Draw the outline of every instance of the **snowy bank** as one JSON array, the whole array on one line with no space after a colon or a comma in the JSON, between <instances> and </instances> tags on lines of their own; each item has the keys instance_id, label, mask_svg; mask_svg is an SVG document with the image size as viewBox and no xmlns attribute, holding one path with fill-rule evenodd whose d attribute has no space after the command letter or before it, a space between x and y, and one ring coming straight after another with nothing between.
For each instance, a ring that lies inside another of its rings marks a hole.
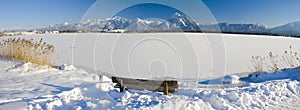
<instances>
[{"instance_id":1,"label":"snowy bank","mask_svg":"<svg viewBox=\"0 0 300 110\"><path fill-rule=\"evenodd\" d=\"M142 91L130 90L119 93L119 90L114 88L110 78L105 76L88 73L81 69L76 69L69 65L64 65L68 69L51 69L38 67L30 63L17 63L8 61L1 59L0 64L0 109L30 109L34 110L41 109L52 109L56 110L65 109L81 109L85 110L112 109L163 109L167 110L172 109L215 109L219 110L226 109L272 109L280 107L284 107L287 109L295 109L299 108L300 96L300 85L298 80L292 79L299 76L299 68L287 69L271 73L262 73L256 78L255 72L250 78L245 78L237 76L227 76L210 80L209 83L196 83L187 87L180 87L178 92L166 97L160 92ZM231 85L243 83L243 86L217 87L212 88L204 85L215 85L226 84ZM188 82L180 81L180 85L187 85Z\"/></svg>"}]
</instances>

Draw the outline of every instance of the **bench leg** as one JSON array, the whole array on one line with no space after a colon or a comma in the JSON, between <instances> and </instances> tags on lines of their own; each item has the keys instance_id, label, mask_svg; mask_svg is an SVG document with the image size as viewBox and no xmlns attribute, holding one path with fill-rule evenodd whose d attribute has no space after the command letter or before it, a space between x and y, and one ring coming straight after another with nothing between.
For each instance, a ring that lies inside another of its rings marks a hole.
<instances>
[{"instance_id":1,"label":"bench leg","mask_svg":"<svg viewBox=\"0 0 300 110\"><path fill-rule=\"evenodd\" d=\"M168 82L164 81L164 95L171 96L171 94L169 92L168 86Z\"/></svg>"}]
</instances>

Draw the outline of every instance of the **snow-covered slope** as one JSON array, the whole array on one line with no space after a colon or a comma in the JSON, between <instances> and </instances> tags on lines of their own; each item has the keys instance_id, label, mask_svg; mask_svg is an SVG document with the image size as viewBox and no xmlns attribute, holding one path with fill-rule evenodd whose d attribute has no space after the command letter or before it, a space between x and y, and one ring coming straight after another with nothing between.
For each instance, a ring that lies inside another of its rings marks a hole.
<instances>
[{"instance_id":1,"label":"snow-covered slope","mask_svg":"<svg viewBox=\"0 0 300 110\"><path fill-rule=\"evenodd\" d=\"M65 22L60 24L51 25L48 27L39 29L37 30L46 31L71 31L78 30L77 26L78 27L76 24L73 24Z\"/></svg>"},{"instance_id":2,"label":"snow-covered slope","mask_svg":"<svg viewBox=\"0 0 300 110\"><path fill-rule=\"evenodd\" d=\"M213 80L220 83L204 84L193 82L179 81L180 86L179 91L171 96L166 96L159 92L129 90L120 93L118 89L113 88L113 84L110 78L105 76L88 73L81 69L77 69L69 65L61 66L68 69L59 70L54 68L50 69L36 66L30 63L22 63L7 61L1 57L0 62L0 110L13 109L17 110L21 109L38 110L42 109L47 110L76 109L84 110L115 109L153 109L158 110L162 109L166 110L175 109L199 109L204 110L215 109L219 110L230 109L234 110L247 109L298 109L300 104L300 85L299 81L300 77L299 68L288 69L276 72L266 73L261 73L258 75L253 74L250 78L244 78L237 76L227 76ZM227 82L242 82L242 85L236 86L229 86ZM255 83L258 79L260 83ZM226 83L224 86L222 83Z\"/></svg>"},{"instance_id":3,"label":"snow-covered slope","mask_svg":"<svg viewBox=\"0 0 300 110\"><path fill-rule=\"evenodd\" d=\"M75 24L70 24L65 22L65 23L53 25L49 26L50 27L39 29L42 30L58 30L62 31L71 30L82 30L95 31L99 31L109 29L125 29L131 31L139 31L160 30L192 30L197 31L195 30L200 30L196 22L187 16L182 14L176 13L168 19L164 21L156 19L152 19L150 20L137 18L135 19L129 19L123 18L119 16L116 16L112 18L100 19L92 19L94 20L88 19L86 20L81 23Z\"/></svg>"},{"instance_id":4,"label":"snow-covered slope","mask_svg":"<svg viewBox=\"0 0 300 110\"><path fill-rule=\"evenodd\" d=\"M0 27L0 32L19 32L26 31L26 29L19 27L15 27L13 28L5 28L1 29Z\"/></svg>"},{"instance_id":5,"label":"snow-covered slope","mask_svg":"<svg viewBox=\"0 0 300 110\"><path fill-rule=\"evenodd\" d=\"M153 19L140 19L142 18L129 19L118 16L112 18L100 19L87 19L80 23L73 24L65 23L67 22L61 24L51 25L48 27L40 29L38 30L56 30L65 31L69 30L92 31L101 31L109 29L125 29L129 31L142 31L140 32L149 31L195 31L214 32L218 32L223 31L221 32L241 33L245 33L268 34L274 34L285 35L300 36L300 21L286 24L284 25L272 28L269 28L265 25L259 23L255 24L237 24L221 23L208 25L202 24L181 13L175 13L167 19L163 20Z\"/></svg>"},{"instance_id":6,"label":"snow-covered slope","mask_svg":"<svg viewBox=\"0 0 300 110\"><path fill-rule=\"evenodd\" d=\"M178 27L182 30L187 31L199 31L201 30L198 25L198 23L189 17L183 14L177 13L176 13L169 19L168 20L172 25L176 25Z\"/></svg>"},{"instance_id":7,"label":"snow-covered slope","mask_svg":"<svg viewBox=\"0 0 300 110\"><path fill-rule=\"evenodd\" d=\"M226 23L208 24L203 24L192 19L188 16L184 14L180 13L175 13L168 18L164 20L158 19L140 19L142 18L129 19L119 16L115 16L111 18L101 19L87 19L79 23L73 23L75 24L65 22L60 24L55 24L44 28L36 29L42 31L98 31L96 32L118 29L123 29L129 31L145 32L158 31L192 31L215 32L237 33L260 34L264 34L262 35L268 34L272 35L293 36L300 36L300 21L290 23L272 28L269 28L265 25L259 23L255 24L248 23L246 24L241 23L237 24ZM14 31L18 32L27 30L20 28L12 28L10 29L0 29L0 32L10 32Z\"/></svg>"},{"instance_id":8,"label":"snow-covered slope","mask_svg":"<svg viewBox=\"0 0 300 110\"><path fill-rule=\"evenodd\" d=\"M273 28L270 30L273 34L274 33L285 35L300 35L300 21L296 22L289 23L281 26L280 26Z\"/></svg>"},{"instance_id":9,"label":"snow-covered slope","mask_svg":"<svg viewBox=\"0 0 300 110\"><path fill-rule=\"evenodd\" d=\"M234 24L224 23L220 23L217 25L205 25L201 26L203 31L215 31L222 30L222 32L234 32L232 33L236 32L251 33L263 33L268 31L268 30L267 26L266 26L262 24ZM220 29L216 29L217 26Z\"/></svg>"},{"instance_id":10,"label":"snow-covered slope","mask_svg":"<svg viewBox=\"0 0 300 110\"><path fill-rule=\"evenodd\" d=\"M227 32L247 32L251 33L256 32L266 32L268 28L264 25L260 24L236 24L220 23L217 25L202 25L189 17L183 14L178 13L174 13L174 15L169 18L165 20L151 19L143 19L139 18L133 19L128 19L118 16L112 17L114 18L98 19L88 19L83 21L83 22L76 24L63 23L61 24L52 25L46 28L40 29L43 30L59 30L63 31L68 30L79 30L96 31L100 31L108 29L125 29L131 31L156 31L154 30L161 31L215 31L219 31L219 27L222 31Z\"/></svg>"}]
</instances>

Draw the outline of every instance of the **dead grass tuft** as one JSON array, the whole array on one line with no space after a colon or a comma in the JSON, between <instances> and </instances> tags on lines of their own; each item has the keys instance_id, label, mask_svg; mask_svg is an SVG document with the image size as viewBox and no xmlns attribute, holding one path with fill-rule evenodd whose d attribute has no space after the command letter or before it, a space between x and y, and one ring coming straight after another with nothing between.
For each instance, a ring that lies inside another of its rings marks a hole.
<instances>
[{"instance_id":1,"label":"dead grass tuft","mask_svg":"<svg viewBox=\"0 0 300 110\"><path fill-rule=\"evenodd\" d=\"M300 58L297 52L292 49L292 46L290 46L288 50L284 51L284 54L280 57L277 55L275 55L271 52L267 53L269 54L265 56L252 56L251 63L252 65L251 70L257 72L261 72L266 71L268 72L273 71L277 71L280 69L286 68L290 68L299 67L300 65Z\"/></svg>"},{"instance_id":2,"label":"dead grass tuft","mask_svg":"<svg viewBox=\"0 0 300 110\"><path fill-rule=\"evenodd\" d=\"M46 65L50 68L53 64L55 50L54 46L46 43L45 41L44 43L42 37L38 42L34 42L31 38L31 40L29 40L18 38L9 38L11 39L3 40L4 41L0 42L0 46L1 56L4 57L5 57L11 60L22 61L27 62L31 62L40 65Z\"/></svg>"}]
</instances>

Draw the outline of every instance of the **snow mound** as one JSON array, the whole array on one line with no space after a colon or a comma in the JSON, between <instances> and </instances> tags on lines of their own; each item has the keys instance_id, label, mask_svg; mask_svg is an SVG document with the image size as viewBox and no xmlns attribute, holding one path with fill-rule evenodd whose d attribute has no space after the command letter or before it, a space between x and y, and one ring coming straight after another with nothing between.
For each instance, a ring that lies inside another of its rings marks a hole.
<instances>
[{"instance_id":1,"label":"snow mound","mask_svg":"<svg viewBox=\"0 0 300 110\"><path fill-rule=\"evenodd\" d=\"M109 82L113 80L107 76L103 75L102 75L100 79L101 82Z\"/></svg>"},{"instance_id":2,"label":"snow mound","mask_svg":"<svg viewBox=\"0 0 300 110\"><path fill-rule=\"evenodd\" d=\"M82 96L81 91L79 88L75 88L69 91L65 91L59 94L51 96L40 97L35 100L31 102L29 102L29 105L27 107L28 109L33 110L45 109L50 110L57 109L75 109L82 108L79 106L67 106L69 105L80 104L80 100L83 100L84 97ZM46 101L46 103L40 103L43 102ZM75 102L73 101L76 100ZM65 106L62 106L63 105Z\"/></svg>"},{"instance_id":3,"label":"snow mound","mask_svg":"<svg viewBox=\"0 0 300 110\"><path fill-rule=\"evenodd\" d=\"M262 83L251 83L248 85L249 86L224 89L205 90L201 89L195 93L195 97L197 97L200 99L204 100L204 102L209 102L214 109L266 109L269 107L273 107L280 103L284 103L287 100L299 97L300 90L299 83L298 81L284 80L280 80L278 81L274 81Z\"/></svg>"},{"instance_id":4,"label":"snow mound","mask_svg":"<svg viewBox=\"0 0 300 110\"><path fill-rule=\"evenodd\" d=\"M263 82L273 80L291 79L294 80L300 80L300 67L296 67L298 68L294 68L284 69L279 71L271 72L256 72L249 74L249 80L252 82Z\"/></svg>"},{"instance_id":5,"label":"snow mound","mask_svg":"<svg viewBox=\"0 0 300 110\"><path fill-rule=\"evenodd\" d=\"M231 75L229 76L225 76L223 79L224 84L225 83L232 84L237 84L241 81L239 81L239 77L235 75Z\"/></svg>"},{"instance_id":6,"label":"snow mound","mask_svg":"<svg viewBox=\"0 0 300 110\"><path fill-rule=\"evenodd\" d=\"M171 96L166 96L159 92L141 91L131 90L120 92L113 88L113 84L111 82L101 83L94 83L80 86L69 91L64 92L57 95L51 96L44 99L40 101L34 100L30 102L29 106L35 108L50 109L75 109L73 108L91 109L95 110L100 109L142 109L149 110L147 109L166 110L179 108L194 109L205 109L203 110L212 109L220 110L225 109L267 109L271 107L275 107L276 109L277 104L282 103L290 99L295 99L299 98L300 92L300 85L298 81L284 80L276 81L262 83L250 83L248 86L223 89L216 89L198 88L188 89L185 91L181 90L177 93L175 93ZM191 91L196 91L194 92L191 95Z\"/></svg>"},{"instance_id":7,"label":"snow mound","mask_svg":"<svg viewBox=\"0 0 300 110\"><path fill-rule=\"evenodd\" d=\"M78 69L75 67L75 66L67 64L64 64L60 66L59 67L60 70L69 71L74 71Z\"/></svg>"},{"instance_id":8,"label":"snow mound","mask_svg":"<svg viewBox=\"0 0 300 110\"><path fill-rule=\"evenodd\" d=\"M31 72L35 73L39 73L44 72L49 70L50 69L46 66L40 66L36 64L34 64L30 62L25 62L27 63L23 62L21 62L8 69L6 70L9 72L13 72L26 73Z\"/></svg>"},{"instance_id":9,"label":"snow mound","mask_svg":"<svg viewBox=\"0 0 300 110\"><path fill-rule=\"evenodd\" d=\"M194 109L209 110L214 109L218 110L229 109L239 110L250 109L271 109L280 107L284 109L298 109L300 106L300 95L299 68L286 69L275 72L259 72L253 73L247 78L240 77L233 75L205 81L199 83L195 83L191 88L179 87L179 91L171 96L166 96L161 92L142 91L132 90L127 90L121 92L113 86L115 85L108 76L88 73L83 70L79 69L72 71L42 68L30 63L20 63L8 62L0 60L0 109L18 109L41 110L41 109L64 110L74 109L83 110L104 110L109 109L113 110L124 109L162 110L179 109ZM226 88L208 88L197 85L205 84L214 86L221 85L229 85L244 82L246 85ZM179 81L185 85L189 84L189 82ZM37 72L45 74L31 74ZM27 75L20 76L20 73Z\"/></svg>"},{"instance_id":10,"label":"snow mound","mask_svg":"<svg viewBox=\"0 0 300 110\"><path fill-rule=\"evenodd\" d=\"M107 92L114 89L114 87L113 86L106 83L97 83L96 82L95 87L101 91L106 91Z\"/></svg>"},{"instance_id":11,"label":"snow mound","mask_svg":"<svg viewBox=\"0 0 300 110\"><path fill-rule=\"evenodd\" d=\"M233 75L228 75L220 78L212 79L200 82L198 83L201 84L239 84L240 83L239 76Z\"/></svg>"}]
</instances>

